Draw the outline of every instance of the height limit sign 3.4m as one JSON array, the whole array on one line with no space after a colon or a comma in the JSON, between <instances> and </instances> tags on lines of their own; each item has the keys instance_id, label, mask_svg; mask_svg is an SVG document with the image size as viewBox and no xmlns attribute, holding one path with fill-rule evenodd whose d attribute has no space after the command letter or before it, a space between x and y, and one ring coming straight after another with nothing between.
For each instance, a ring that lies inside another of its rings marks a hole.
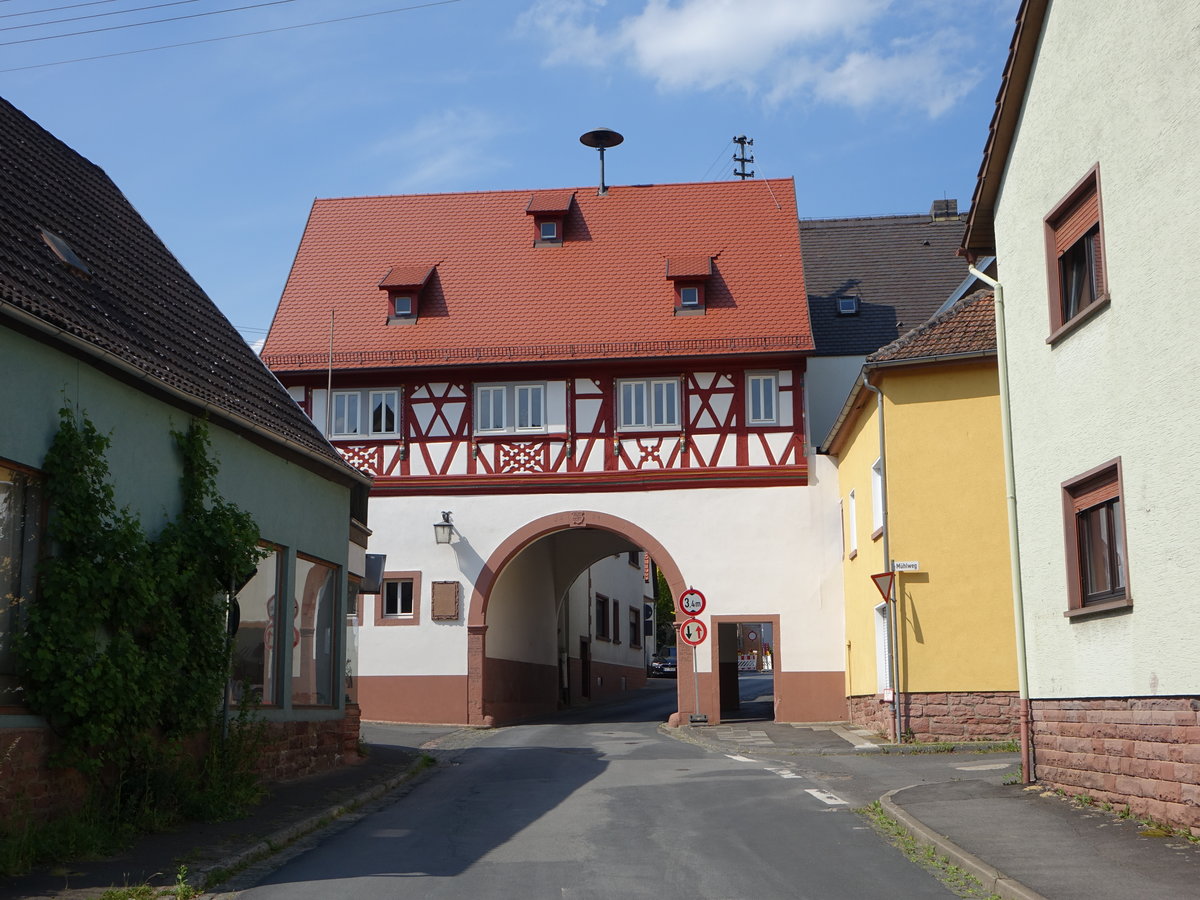
<instances>
[{"instance_id":1,"label":"height limit sign 3.4m","mask_svg":"<svg viewBox=\"0 0 1200 900\"><path fill-rule=\"evenodd\" d=\"M703 594L694 588L690 588L682 593L677 600L678 608L685 614L692 617L700 615L704 610L706 606L706 600Z\"/></svg>"}]
</instances>

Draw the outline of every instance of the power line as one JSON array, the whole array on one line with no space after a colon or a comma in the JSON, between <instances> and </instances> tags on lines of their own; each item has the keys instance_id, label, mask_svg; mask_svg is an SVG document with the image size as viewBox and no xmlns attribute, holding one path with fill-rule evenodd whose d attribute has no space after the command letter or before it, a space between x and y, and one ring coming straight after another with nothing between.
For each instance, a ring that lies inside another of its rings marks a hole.
<instances>
[{"instance_id":1,"label":"power line","mask_svg":"<svg viewBox=\"0 0 1200 900\"><path fill-rule=\"evenodd\" d=\"M6 46L51 40L55 39L121 30L148 25L166 23L258 8L291 3L297 0L267 0L267 2L252 4L240 7L194 13L185 15L125 24L74 32L36 37L4 42L0 42L0 46Z\"/></svg>"},{"instance_id":2,"label":"power line","mask_svg":"<svg viewBox=\"0 0 1200 900\"><path fill-rule=\"evenodd\" d=\"M0 18L7 18L24 16L71 9L82 7L100 5L116 2L118 0L88 0L88 2L76 3L69 4L57 7L22 11L22 12L0 14ZM8 2L8 0L0 0L0 2Z\"/></svg>"},{"instance_id":3,"label":"power line","mask_svg":"<svg viewBox=\"0 0 1200 900\"><path fill-rule=\"evenodd\" d=\"M733 142L731 141L724 145L704 173L700 180L703 181L707 179L710 173L724 155Z\"/></svg>"},{"instance_id":4,"label":"power line","mask_svg":"<svg viewBox=\"0 0 1200 900\"><path fill-rule=\"evenodd\" d=\"M428 2L351 16L230 35L105 54L0 69L0 74L55 66L80 62L134 55L168 49L205 44L240 38L338 23L461 2L463 0L432 0Z\"/></svg>"},{"instance_id":5,"label":"power line","mask_svg":"<svg viewBox=\"0 0 1200 900\"><path fill-rule=\"evenodd\" d=\"M104 17L120 15L165 7L174 6L197 2L199 0L172 0L172 2L160 3L131 9L117 10L72 17L25 24L0 27L0 31L4 31L24 29Z\"/></svg>"}]
</instances>

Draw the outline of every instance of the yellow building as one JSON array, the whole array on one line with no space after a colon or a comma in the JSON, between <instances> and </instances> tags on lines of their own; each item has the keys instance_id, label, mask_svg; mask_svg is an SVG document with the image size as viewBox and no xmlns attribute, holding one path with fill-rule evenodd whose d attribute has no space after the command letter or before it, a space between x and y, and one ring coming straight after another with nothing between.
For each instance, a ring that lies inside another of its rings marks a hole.
<instances>
[{"instance_id":1,"label":"yellow building","mask_svg":"<svg viewBox=\"0 0 1200 900\"><path fill-rule=\"evenodd\" d=\"M919 741L1012 738L1017 729L1017 678L992 294L979 291L868 357L856 388L850 394L823 447L837 461L844 536L846 689L851 720L890 735ZM871 575L896 571L888 603Z\"/></svg>"}]
</instances>

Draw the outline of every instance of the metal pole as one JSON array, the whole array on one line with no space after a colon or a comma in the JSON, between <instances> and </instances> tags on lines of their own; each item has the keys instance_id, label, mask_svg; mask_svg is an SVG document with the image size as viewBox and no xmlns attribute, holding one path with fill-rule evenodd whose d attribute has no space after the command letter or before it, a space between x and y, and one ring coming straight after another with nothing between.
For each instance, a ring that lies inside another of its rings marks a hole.
<instances>
[{"instance_id":1,"label":"metal pole","mask_svg":"<svg viewBox=\"0 0 1200 900\"><path fill-rule=\"evenodd\" d=\"M325 436L328 438L331 434L332 412L333 406L331 389L333 361L334 334L335 312L331 308L327 377L326 414Z\"/></svg>"}]
</instances>

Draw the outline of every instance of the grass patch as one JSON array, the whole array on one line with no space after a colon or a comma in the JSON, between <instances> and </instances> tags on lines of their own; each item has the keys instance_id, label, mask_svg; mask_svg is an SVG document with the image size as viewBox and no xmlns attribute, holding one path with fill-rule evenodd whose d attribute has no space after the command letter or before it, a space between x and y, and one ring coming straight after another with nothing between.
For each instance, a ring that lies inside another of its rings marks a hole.
<instances>
[{"instance_id":1,"label":"grass patch","mask_svg":"<svg viewBox=\"0 0 1200 900\"><path fill-rule=\"evenodd\" d=\"M938 854L936 848L920 841L895 819L887 813L880 802L876 801L868 806L857 810L887 841L898 848L910 860L928 871L959 897L980 900L1001 900L998 894L986 892L981 882L967 871L953 864L945 857Z\"/></svg>"}]
</instances>

